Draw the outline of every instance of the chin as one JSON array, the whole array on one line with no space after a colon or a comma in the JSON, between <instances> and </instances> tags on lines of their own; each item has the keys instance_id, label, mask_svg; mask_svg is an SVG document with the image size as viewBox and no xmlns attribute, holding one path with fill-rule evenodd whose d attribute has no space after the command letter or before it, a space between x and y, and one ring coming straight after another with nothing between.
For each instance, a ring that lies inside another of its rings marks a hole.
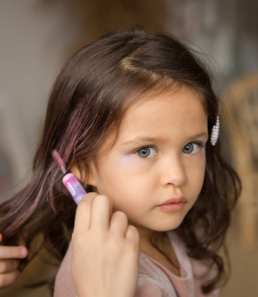
<instances>
[{"instance_id":1,"label":"chin","mask_svg":"<svg viewBox=\"0 0 258 297\"><path fill-rule=\"evenodd\" d=\"M151 228L153 231L164 232L176 229L177 228L181 225L182 221L183 220L170 220L172 221L163 224L159 224L159 226L153 226L153 228Z\"/></svg>"}]
</instances>

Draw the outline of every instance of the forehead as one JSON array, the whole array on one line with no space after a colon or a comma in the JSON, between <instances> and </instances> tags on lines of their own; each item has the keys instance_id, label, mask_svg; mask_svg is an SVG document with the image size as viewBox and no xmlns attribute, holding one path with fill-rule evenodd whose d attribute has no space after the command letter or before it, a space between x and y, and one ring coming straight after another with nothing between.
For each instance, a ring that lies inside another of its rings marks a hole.
<instances>
[{"instance_id":1,"label":"forehead","mask_svg":"<svg viewBox=\"0 0 258 297\"><path fill-rule=\"evenodd\" d=\"M205 113L201 97L197 92L185 87L161 93L148 93L141 96L127 111L122 121L118 137L118 141L122 141L128 137L136 137L140 134L171 134L176 132L175 130L182 134L183 133L200 132L196 130L205 130L207 127L207 117Z\"/></svg>"}]
</instances>

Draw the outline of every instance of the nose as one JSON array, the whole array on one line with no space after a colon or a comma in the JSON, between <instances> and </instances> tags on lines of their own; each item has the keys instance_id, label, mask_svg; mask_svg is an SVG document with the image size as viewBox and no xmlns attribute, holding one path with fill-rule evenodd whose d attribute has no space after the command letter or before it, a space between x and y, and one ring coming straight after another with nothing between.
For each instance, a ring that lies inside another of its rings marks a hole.
<instances>
[{"instance_id":1,"label":"nose","mask_svg":"<svg viewBox=\"0 0 258 297\"><path fill-rule=\"evenodd\" d=\"M171 185L177 188L183 186L188 180L183 163L181 159L176 157L166 161L166 164L163 164L163 167L161 177L161 182L163 186Z\"/></svg>"}]
</instances>

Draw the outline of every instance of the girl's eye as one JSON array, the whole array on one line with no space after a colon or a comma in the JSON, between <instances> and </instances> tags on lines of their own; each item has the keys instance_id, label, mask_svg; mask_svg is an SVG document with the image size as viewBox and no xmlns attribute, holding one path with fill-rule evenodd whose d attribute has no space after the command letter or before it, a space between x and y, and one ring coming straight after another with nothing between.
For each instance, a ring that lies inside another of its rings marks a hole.
<instances>
[{"instance_id":1,"label":"girl's eye","mask_svg":"<svg viewBox=\"0 0 258 297\"><path fill-rule=\"evenodd\" d=\"M196 143L189 143L183 148L182 152L183 150L183 153L188 154L193 154L197 152L199 148L200 145Z\"/></svg>"},{"instance_id":2,"label":"girl's eye","mask_svg":"<svg viewBox=\"0 0 258 297\"><path fill-rule=\"evenodd\" d=\"M139 149L137 152L138 155L143 158L148 158L153 157L156 153L155 149L152 147L146 147Z\"/></svg>"}]
</instances>

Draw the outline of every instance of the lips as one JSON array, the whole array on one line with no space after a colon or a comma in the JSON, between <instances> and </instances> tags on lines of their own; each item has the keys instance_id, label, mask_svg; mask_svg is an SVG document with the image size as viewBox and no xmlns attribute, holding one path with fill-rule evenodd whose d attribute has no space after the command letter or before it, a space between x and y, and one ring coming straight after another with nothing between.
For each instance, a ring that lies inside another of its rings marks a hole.
<instances>
[{"instance_id":1,"label":"lips","mask_svg":"<svg viewBox=\"0 0 258 297\"><path fill-rule=\"evenodd\" d=\"M172 198L164 202L163 204L157 205L158 206L166 205L171 204L182 203L186 203L187 201L185 197L181 197L177 198Z\"/></svg>"}]
</instances>

